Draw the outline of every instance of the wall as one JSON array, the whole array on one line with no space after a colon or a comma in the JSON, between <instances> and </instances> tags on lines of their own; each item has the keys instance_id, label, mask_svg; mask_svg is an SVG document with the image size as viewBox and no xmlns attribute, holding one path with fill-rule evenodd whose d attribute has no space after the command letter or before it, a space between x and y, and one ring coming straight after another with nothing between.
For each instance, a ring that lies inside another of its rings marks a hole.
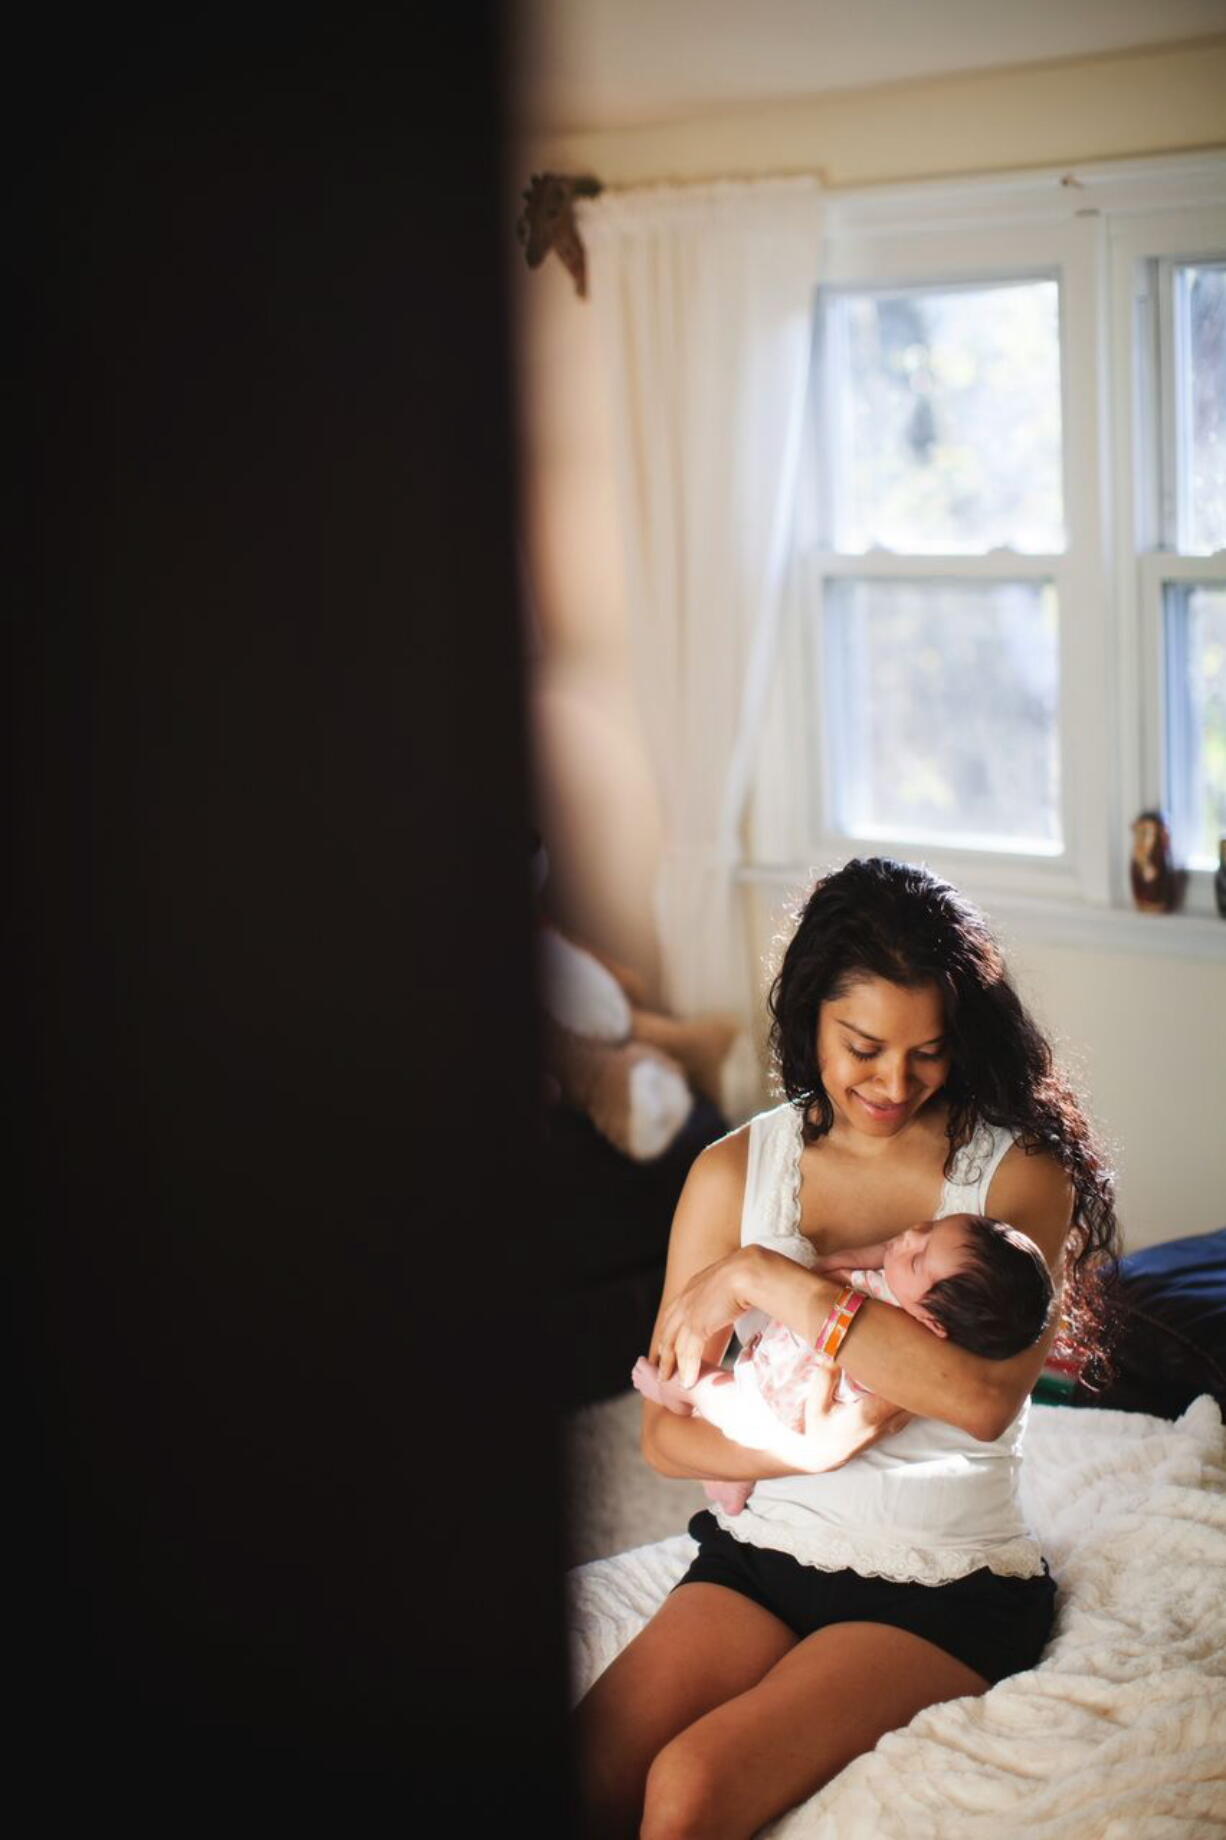
<instances>
[{"instance_id":1,"label":"wall","mask_svg":"<svg viewBox=\"0 0 1226 1840\"><path fill-rule=\"evenodd\" d=\"M1107 953L1046 945L1017 947L1012 955L1020 986L1056 1042L1062 1061L1082 1086L1113 1155L1119 1177L1120 1213L1128 1245L1146 1245L1187 1232L1207 1231L1226 1224L1226 1167L1221 1120L1226 1104L1223 1041L1226 1036L1226 965Z\"/></svg>"},{"instance_id":2,"label":"wall","mask_svg":"<svg viewBox=\"0 0 1226 1840\"><path fill-rule=\"evenodd\" d=\"M634 707L606 401L593 321L554 260L534 274L519 274L524 507L527 557L539 630L535 699L540 813L555 860L554 899L559 917L592 943L657 976L650 896L660 836L650 769ZM830 188L1157 154L1220 144L1226 137L1226 39L1201 44L880 87L767 110L749 109L645 128L525 142L518 151L517 183L536 170L592 171L610 185L816 169ZM1220 964L1028 944L1019 940L1013 956L1029 997L1085 1071L1100 1123L1119 1148L1122 1216L1131 1245L1219 1225L1226 1216L1221 1156L1209 1118L1226 1107L1219 1041L1226 1015L1226 970Z\"/></svg>"},{"instance_id":3,"label":"wall","mask_svg":"<svg viewBox=\"0 0 1226 1840\"><path fill-rule=\"evenodd\" d=\"M592 171L610 186L776 172L817 172L832 187L1080 162L1219 145L1226 133L1226 37L1152 49L829 93L806 102L705 113L690 120L630 129L554 136L535 148L533 158L564 172Z\"/></svg>"}]
</instances>

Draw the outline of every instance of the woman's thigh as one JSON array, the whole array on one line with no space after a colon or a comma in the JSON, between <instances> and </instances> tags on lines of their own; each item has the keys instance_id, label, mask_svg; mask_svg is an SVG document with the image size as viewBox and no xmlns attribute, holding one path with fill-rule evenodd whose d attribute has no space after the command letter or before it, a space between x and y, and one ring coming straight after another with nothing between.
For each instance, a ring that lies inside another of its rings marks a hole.
<instances>
[{"instance_id":1,"label":"woman's thigh","mask_svg":"<svg viewBox=\"0 0 1226 1840\"><path fill-rule=\"evenodd\" d=\"M924 1707L944 1700L983 1694L989 1682L961 1662L912 1632L874 1623L840 1623L827 1626L794 1646L761 1680L690 1724L659 1752L649 1772L642 1840L675 1840L691 1835L707 1840L746 1840L767 1820L799 1804L890 1731L904 1727Z\"/></svg>"},{"instance_id":2,"label":"woman's thigh","mask_svg":"<svg viewBox=\"0 0 1226 1840\"><path fill-rule=\"evenodd\" d=\"M654 1617L593 1685L576 1711L578 1756L589 1834L598 1835L638 1834L647 1774L658 1753L680 1733L727 1700L734 1699L763 1679L798 1642L794 1633L761 1605L722 1584L684 1583L669 1596Z\"/></svg>"}]
</instances>

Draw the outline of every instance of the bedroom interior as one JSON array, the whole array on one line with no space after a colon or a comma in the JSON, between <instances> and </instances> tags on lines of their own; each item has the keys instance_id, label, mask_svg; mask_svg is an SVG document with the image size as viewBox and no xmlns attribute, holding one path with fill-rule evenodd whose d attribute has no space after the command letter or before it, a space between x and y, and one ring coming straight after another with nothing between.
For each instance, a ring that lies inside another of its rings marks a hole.
<instances>
[{"instance_id":1,"label":"bedroom interior","mask_svg":"<svg viewBox=\"0 0 1226 1840\"><path fill-rule=\"evenodd\" d=\"M1182 307L1221 257L1224 43L1212 0L1168 0L1157 42L1148 3L888 6L761 0L731 73L719 53L730 0L700 9L720 26L669 51L660 28L695 17L686 0L528 0L520 66L578 105L521 98L511 158L504 115L508 7L243 9L186 5L30 16L15 59L12 263L23 361L14 417L28 460L29 575L12 594L15 998L19 1401L10 1799L55 1827L107 1812L135 1835L253 1820L379 1826L389 1809L432 1832L575 1832L564 1688L581 1686L660 1599L683 1559L679 1494L640 1465L624 1375L651 1322L674 1195L696 1150L762 1094L756 1002L781 913L801 879L846 847L816 750L801 781L779 768L817 682L788 596L687 712L687 761L731 750L725 783L661 781L655 750L687 670L635 672L614 407L604 382L602 280L648 189L665 210L781 203L797 236L736 300L763 310L819 256L825 281L876 299L892 280L859 258L919 238L905 284L930 284L941 247L972 289L1003 276L964 254L987 215L1021 262L1035 328L1063 288L1067 350L1084 355L1062 399L1070 547L1011 556L1000 620L1044 633L1045 832L1022 864L982 851L978 887L1120 1156L1128 1245L1187 1265L1135 1274L1143 1410L1035 1409L1031 1504L1070 1593L1059 1645L1022 1687L915 1723L789 1824L794 1834L1193 1835L1220 1814L1223 1498L1215 1355L1222 1303L1194 1267L1220 1225L1222 940L1203 867L1173 915L1132 910L1128 826L1167 792L1162 734L1200 732L1162 699L1164 639L1194 687L1210 681L1214 562L1179 526ZM543 1024L533 963L542 912L566 942L600 1114L540 1105ZM579 203L593 272L586 302L556 255L529 271L512 230L533 171L601 180ZM714 877L701 954L679 960L655 911L668 795L697 801L719 847L670 862L673 921L699 867ZM790 589L781 461L808 479L814 422L794 407L795 450L764 437L753 526L765 580ZM872 627L853 550L820 552L838 668ZM1133 346L1120 278L1140 279L1162 299L1138 401L1113 353ZM1000 556L906 557L930 595L938 561L962 595ZM733 607L725 518L701 562L712 609ZM577 82L626 65L647 88L628 115ZM503 1345L509 1329L546 1353L507 1378L464 1349ZM565 1405L581 1504L565 1551L558 1419ZM763 408L809 346L792 336L750 394ZM552 863L534 914L523 844L537 826ZM644 1162L608 1142L645 1121L667 1147ZM1196 801L1185 754L1170 813L1180 842ZM1052 632L1071 699L1051 726ZM1136 557L1128 504L1136 491L1156 542ZM1135 411L1151 468L1136 482L1125 432ZM519 468L508 318L517 298ZM914 450L933 446L918 399L907 418ZM703 339L739 334L731 297ZM863 561L884 604L894 560ZM441 1349L443 1408L422 1398Z\"/></svg>"},{"instance_id":2,"label":"bedroom interior","mask_svg":"<svg viewBox=\"0 0 1226 1840\"><path fill-rule=\"evenodd\" d=\"M1138 912L1130 884L1130 821L1183 798L1169 686L1181 593L1222 597L1226 474L1212 475L1212 531L1170 525L1174 437L1161 435L1173 337L1153 300L1182 261L1220 267L1226 254L1226 20L1219 6L1125 7L805 6L647 6L538 0L523 14L514 179L552 173L583 181L571 218L587 263L581 298L572 248L516 272L524 563L530 587L538 821L551 851L551 919L597 956L632 966L664 1008L736 1011L758 1051L758 1087L723 1108L729 1124L774 1101L762 1067L762 1003L791 904L820 868L873 848L919 856L968 890L998 929L1019 985L1089 1102L1117 1166L1130 1315L1116 1392L1104 1407L1051 1374L1032 1415L1029 1508L1069 1585L1060 1639L1041 1668L974 1708L933 1709L769 1831L792 1835L1033 1832L1055 1836L1204 1831L1223 1804L1226 1485L1226 1269L1220 1117L1226 1113L1226 930L1213 905L1217 828L1179 858L1190 870L1174 913ZM1017 278L1060 279L1056 444L1064 463L1064 541L984 536L964 578L1005 573L1056 584L1063 828L1047 853L868 813L859 788L834 785L825 728L857 720L830 690L868 695L831 636L872 624L851 600L854 577L939 574L920 539L840 538L828 419L839 407L825 364L854 298ZM590 1683L679 1576L700 1486L654 1476L637 1452L638 1397L612 1379L590 1383L567 1424L574 1691ZM557 1234L598 1233L584 1254L585 1349L602 1339L605 1369L648 1329L662 1277L664 1195L634 1205L652 1165L629 1171L617 1201L593 1171L609 1149L593 1136L558 1188ZM774 291L811 314L755 371L755 404L774 404L768 432L720 381ZM740 209L761 212L752 283L709 253ZM755 458L729 485L710 456L713 429L734 426ZM1049 1715L1065 1749L1024 1767L1010 1741ZM740 518L750 525L748 614L726 584L743 559L724 534ZM1167 1708L1145 1707L1140 1684L1160 1639ZM712 921L698 951L680 950L687 901ZM614 1285L641 1293L618 1314ZM704 297L724 278L723 315ZM687 772L674 735L702 762Z\"/></svg>"}]
</instances>

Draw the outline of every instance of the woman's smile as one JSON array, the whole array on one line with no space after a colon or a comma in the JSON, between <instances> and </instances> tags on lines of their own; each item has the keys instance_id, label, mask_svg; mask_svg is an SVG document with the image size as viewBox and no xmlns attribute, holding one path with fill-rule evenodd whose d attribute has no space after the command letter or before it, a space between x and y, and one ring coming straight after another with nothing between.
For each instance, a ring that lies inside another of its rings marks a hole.
<instances>
[{"instance_id":1,"label":"woman's smile","mask_svg":"<svg viewBox=\"0 0 1226 1840\"><path fill-rule=\"evenodd\" d=\"M896 1120L910 1110L910 1103L906 1100L895 1103L877 1100L857 1089L853 1089L854 1095L873 1117L888 1121Z\"/></svg>"}]
</instances>

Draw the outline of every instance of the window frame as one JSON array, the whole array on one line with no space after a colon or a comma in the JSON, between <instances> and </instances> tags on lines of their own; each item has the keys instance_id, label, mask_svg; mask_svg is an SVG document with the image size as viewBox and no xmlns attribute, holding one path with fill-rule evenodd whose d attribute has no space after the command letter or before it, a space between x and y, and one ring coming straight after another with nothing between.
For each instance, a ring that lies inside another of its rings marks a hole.
<instances>
[{"instance_id":1,"label":"window frame","mask_svg":"<svg viewBox=\"0 0 1226 1840\"><path fill-rule=\"evenodd\" d=\"M1226 246L1226 155L1210 154L830 194L820 285L831 290L971 285L1054 275L1060 284L1061 385L1066 551L1053 558L997 550L980 556L847 555L809 543L796 559L800 618L792 621L784 662L793 682L805 679L814 756L803 811L809 861L837 861L859 850L917 855L1034 938L1226 957L1226 929L1214 912L1211 872L1191 872L1183 910L1163 926L1133 911L1128 873L1131 818L1143 807L1165 803L1161 593L1153 579L1220 578L1222 558L1182 558L1161 546L1161 473L1170 466L1157 424L1160 328L1138 307L1136 283L1141 263L1218 259ZM832 782L821 710L820 649L809 642L806 626L823 615L822 581L845 575L1050 578L1059 598L1061 686L1060 737L1064 850L1058 857L997 854L951 844L850 836L830 823ZM762 862L749 850L740 880L780 886L810 865Z\"/></svg>"},{"instance_id":2,"label":"window frame","mask_svg":"<svg viewBox=\"0 0 1226 1840\"><path fill-rule=\"evenodd\" d=\"M1112 484L1117 508L1115 561L1119 614L1122 715L1130 708L1136 713L1131 731L1121 724L1120 774L1132 812L1154 806L1170 809L1173 790L1167 777L1165 585L1226 580L1226 552L1199 556L1177 549L1175 395L1174 319L1164 298L1178 263L1219 259L1226 246L1226 206L1198 205L1122 216L1110 224L1116 435ZM1191 918L1216 915L1212 869L1187 869L1182 913ZM1126 860L1119 865L1115 893L1121 905L1128 897Z\"/></svg>"},{"instance_id":3,"label":"window frame","mask_svg":"<svg viewBox=\"0 0 1226 1840\"><path fill-rule=\"evenodd\" d=\"M1081 483L1097 471L1093 451L1102 414L1093 329L1101 310L1101 230L1096 222L1073 216L1066 221L985 229L976 224L859 234L831 226L820 287L825 294L885 288L904 290L945 285L973 287L1031 280L1055 280L1059 288L1060 368L1065 549L1043 555L1000 548L981 554L905 554L875 550L860 555L815 545L802 557L804 616L821 630L825 618L825 582L840 578L961 579L1041 579L1053 583L1059 612L1061 807L1062 848L1051 855L988 851L947 841L918 842L914 837L862 836L836 828L833 773L825 722L817 720L815 849L825 857L861 851L907 855L921 850L926 861L958 880L971 868L1001 889L1046 899L1104 900L1109 882L1109 862L1091 818L1087 780L1099 798L1103 747L1091 747L1082 723L1072 719L1068 686L1082 678L1092 683L1085 656L1101 638L1102 607L1095 607L1089 556L1102 541L1099 506ZM805 646L812 709L823 709L819 644ZM1106 703L1095 685L1097 726L1107 723ZM820 364L823 314L816 314L815 362ZM1092 376L1090 391L1074 390L1070 380L1081 373ZM823 439L818 476L830 468L831 455ZM1068 617L1074 606L1085 609L1079 622Z\"/></svg>"}]
</instances>

